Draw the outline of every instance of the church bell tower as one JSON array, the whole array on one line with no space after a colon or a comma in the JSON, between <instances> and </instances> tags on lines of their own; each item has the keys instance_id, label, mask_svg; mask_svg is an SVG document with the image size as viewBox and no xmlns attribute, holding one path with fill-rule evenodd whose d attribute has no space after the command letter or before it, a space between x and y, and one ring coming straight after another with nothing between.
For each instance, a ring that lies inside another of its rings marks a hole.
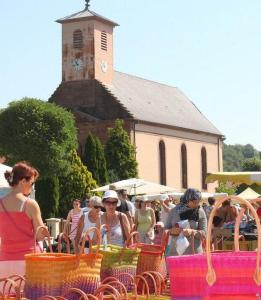
<instances>
[{"instance_id":1,"label":"church bell tower","mask_svg":"<svg viewBox=\"0 0 261 300\"><path fill-rule=\"evenodd\" d=\"M111 85L113 78L113 30L118 24L97 14L89 9L90 5L90 0L86 0L85 9L79 12L57 20L58 23L62 24L62 81L70 81L96 79L105 84Z\"/></svg>"}]
</instances>

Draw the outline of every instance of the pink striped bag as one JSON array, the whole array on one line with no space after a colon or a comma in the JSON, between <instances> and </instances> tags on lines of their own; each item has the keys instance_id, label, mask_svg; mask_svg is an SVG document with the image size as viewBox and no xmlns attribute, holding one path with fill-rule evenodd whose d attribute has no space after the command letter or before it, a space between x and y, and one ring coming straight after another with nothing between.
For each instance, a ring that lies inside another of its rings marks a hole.
<instances>
[{"instance_id":1,"label":"pink striped bag","mask_svg":"<svg viewBox=\"0 0 261 300\"><path fill-rule=\"evenodd\" d=\"M173 300L187 299L192 300L207 300L222 299L224 296L226 300L241 297L248 299L255 297L261 293L261 275L259 267L260 261L260 251L239 251L239 235L238 228L235 229L235 234L234 238L235 246L235 251L231 252L210 252L211 247L211 234L213 218L218 207L225 201L229 199L237 200L246 204L255 218L258 230L258 249L261 249L261 230L259 220L256 212L252 205L247 201L238 197L232 196L218 200L210 215L208 227L206 246L206 254L202 254L172 257L168 257L167 262L170 276L171 288L171 295Z\"/></svg>"}]
</instances>

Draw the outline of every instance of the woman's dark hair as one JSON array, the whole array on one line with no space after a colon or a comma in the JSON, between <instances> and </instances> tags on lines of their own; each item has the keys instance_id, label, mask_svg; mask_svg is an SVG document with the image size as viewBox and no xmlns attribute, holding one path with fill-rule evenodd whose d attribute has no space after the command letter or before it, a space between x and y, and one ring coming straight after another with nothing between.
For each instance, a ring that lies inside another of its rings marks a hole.
<instances>
[{"instance_id":1,"label":"woman's dark hair","mask_svg":"<svg viewBox=\"0 0 261 300\"><path fill-rule=\"evenodd\" d=\"M209 197L208 200L209 205L214 205L215 201L215 198L213 197Z\"/></svg>"},{"instance_id":2,"label":"woman's dark hair","mask_svg":"<svg viewBox=\"0 0 261 300\"><path fill-rule=\"evenodd\" d=\"M229 199L227 200L226 200L222 203L222 207L229 206L231 205L231 200Z\"/></svg>"},{"instance_id":3,"label":"woman's dark hair","mask_svg":"<svg viewBox=\"0 0 261 300\"><path fill-rule=\"evenodd\" d=\"M81 204L81 200L79 199L74 199L73 201L72 199L72 204L75 202L77 202Z\"/></svg>"},{"instance_id":4,"label":"woman's dark hair","mask_svg":"<svg viewBox=\"0 0 261 300\"><path fill-rule=\"evenodd\" d=\"M13 167L12 171L6 171L4 174L5 177L7 181L11 187L16 186L21 180L26 179L28 182L33 176L35 180L39 177L39 173L36 169L32 167L26 162L19 162Z\"/></svg>"},{"instance_id":5,"label":"woman's dark hair","mask_svg":"<svg viewBox=\"0 0 261 300\"><path fill-rule=\"evenodd\" d=\"M141 209L142 205L142 203L146 203L143 201L139 201L138 206L139 209Z\"/></svg>"}]
</instances>

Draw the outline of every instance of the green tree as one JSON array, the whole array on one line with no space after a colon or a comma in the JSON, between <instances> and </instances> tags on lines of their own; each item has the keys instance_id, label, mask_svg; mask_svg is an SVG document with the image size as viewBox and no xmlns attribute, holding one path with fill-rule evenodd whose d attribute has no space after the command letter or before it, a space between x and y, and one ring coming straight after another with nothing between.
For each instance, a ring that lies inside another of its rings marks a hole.
<instances>
[{"instance_id":1,"label":"green tree","mask_svg":"<svg viewBox=\"0 0 261 300\"><path fill-rule=\"evenodd\" d=\"M83 161L84 163L92 174L93 177L99 185L105 185L108 181L108 175L105 158L104 149L98 137L94 136L90 133L87 137L85 145L85 148L83 157Z\"/></svg>"},{"instance_id":2,"label":"green tree","mask_svg":"<svg viewBox=\"0 0 261 300\"><path fill-rule=\"evenodd\" d=\"M240 144L232 145L228 145L224 144L223 151L223 165L224 171L241 171L244 160L251 158L258 158L259 154L259 153L253 146L249 144L245 145L238 145Z\"/></svg>"},{"instance_id":3,"label":"green tree","mask_svg":"<svg viewBox=\"0 0 261 300\"><path fill-rule=\"evenodd\" d=\"M261 160L255 157L253 158L247 159L244 161L243 162L242 167L242 171L261 171Z\"/></svg>"},{"instance_id":4,"label":"green tree","mask_svg":"<svg viewBox=\"0 0 261 300\"><path fill-rule=\"evenodd\" d=\"M99 180L99 185L105 185L107 182L108 184L108 174L106 161L105 156L104 148L100 140L96 135L95 138L96 147L97 155L98 166Z\"/></svg>"},{"instance_id":5,"label":"green tree","mask_svg":"<svg viewBox=\"0 0 261 300\"><path fill-rule=\"evenodd\" d=\"M251 158L258 157L258 151L250 144L246 144L248 145L243 146L242 152L245 159L247 159Z\"/></svg>"},{"instance_id":6,"label":"green tree","mask_svg":"<svg viewBox=\"0 0 261 300\"><path fill-rule=\"evenodd\" d=\"M60 198L59 213L61 217L66 217L68 212L72 207L72 200L77 198L81 199L94 188L96 187L96 183L91 174L86 167L82 162L80 158L74 150L70 155L69 161L71 165L71 169L70 173L65 176L59 177L60 185Z\"/></svg>"},{"instance_id":7,"label":"green tree","mask_svg":"<svg viewBox=\"0 0 261 300\"><path fill-rule=\"evenodd\" d=\"M216 188L216 192L219 193L227 193L229 195L234 195L236 191L236 186L233 185L229 183L226 183L220 182L218 187Z\"/></svg>"},{"instance_id":8,"label":"green tree","mask_svg":"<svg viewBox=\"0 0 261 300\"><path fill-rule=\"evenodd\" d=\"M57 217L58 210L59 204L59 181L57 176L51 176L53 177L39 179L36 183L36 198L38 202L41 209L41 212L43 219L54 217Z\"/></svg>"},{"instance_id":9,"label":"green tree","mask_svg":"<svg viewBox=\"0 0 261 300\"><path fill-rule=\"evenodd\" d=\"M242 146L240 145L228 145L224 144L223 151L223 165L224 171L240 171L242 162L244 159L244 157L242 153Z\"/></svg>"},{"instance_id":10,"label":"green tree","mask_svg":"<svg viewBox=\"0 0 261 300\"><path fill-rule=\"evenodd\" d=\"M24 160L28 161L39 170L42 177L48 177L69 172L70 166L68 159L68 153L77 148L77 141L75 124L73 115L62 108L50 103L45 102L37 99L23 98L23 100L11 102L8 107L0 112L0 134L1 138L0 151L0 156L6 156L8 164L13 164L19 161Z\"/></svg>"},{"instance_id":11,"label":"green tree","mask_svg":"<svg viewBox=\"0 0 261 300\"><path fill-rule=\"evenodd\" d=\"M123 120L116 119L114 128L109 128L108 131L109 135L105 150L106 161L109 172L113 174L120 179L126 179L134 177L137 177L138 172L137 171L137 162L135 156L135 149L131 142L127 132L123 129Z\"/></svg>"}]
</instances>

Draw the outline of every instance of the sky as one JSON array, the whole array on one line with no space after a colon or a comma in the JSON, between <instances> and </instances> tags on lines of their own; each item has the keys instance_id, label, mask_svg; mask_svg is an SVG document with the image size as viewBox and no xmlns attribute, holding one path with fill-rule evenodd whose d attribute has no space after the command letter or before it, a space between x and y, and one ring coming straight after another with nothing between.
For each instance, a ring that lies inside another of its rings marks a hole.
<instances>
[{"instance_id":1,"label":"sky","mask_svg":"<svg viewBox=\"0 0 261 300\"><path fill-rule=\"evenodd\" d=\"M162 83L178 87L225 136L227 144L251 144L261 152L261 117L261 0L255 0L137 0L90 0L91 10L120 24L114 31L114 69L119 71ZM19 100L26 96L47 100L52 94L61 82L61 25L54 21L58 19L79 11L85 7L85 0L46 0L42 1L30 0L0 0L0 108L6 107L10 101Z\"/></svg>"}]
</instances>

